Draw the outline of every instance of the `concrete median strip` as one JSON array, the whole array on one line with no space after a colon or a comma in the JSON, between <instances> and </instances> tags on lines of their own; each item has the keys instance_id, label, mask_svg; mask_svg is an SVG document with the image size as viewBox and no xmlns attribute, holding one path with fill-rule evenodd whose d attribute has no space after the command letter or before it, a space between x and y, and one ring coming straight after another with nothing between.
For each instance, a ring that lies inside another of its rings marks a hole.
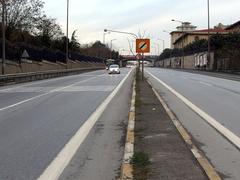
<instances>
[{"instance_id":1,"label":"concrete median strip","mask_svg":"<svg viewBox=\"0 0 240 180\"><path fill-rule=\"evenodd\" d=\"M129 119L127 131L126 141L125 146L124 157L121 169L121 180L129 180L133 179L133 168L130 162L132 157L133 157L134 151L134 135L135 117L135 105L136 91L135 87L136 85L136 81L134 81L133 87L133 91L132 96L131 105L129 113Z\"/></svg>"},{"instance_id":2,"label":"concrete median strip","mask_svg":"<svg viewBox=\"0 0 240 180\"><path fill-rule=\"evenodd\" d=\"M45 180L49 179L53 180L57 180L60 176L65 168L69 163L89 133L104 111L107 107L111 101L116 95L122 87L134 69L132 69L114 90L102 103L93 113L80 128L64 147L50 164L45 170L39 177L38 180Z\"/></svg>"},{"instance_id":3,"label":"concrete median strip","mask_svg":"<svg viewBox=\"0 0 240 180\"><path fill-rule=\"evenodd\" d=\"M215 169L207 159L204 155L193 143L191 139L191 137L174 114L163 99L156 90L152 87L153 90L159 101L160 101L167 113L170 118L180 134L190 149L192 153L199 163L206 174L210 180L221 180L221 178ZM152 86L150 82L148 80L148 83Z\"/></svg>"}]
</instances>

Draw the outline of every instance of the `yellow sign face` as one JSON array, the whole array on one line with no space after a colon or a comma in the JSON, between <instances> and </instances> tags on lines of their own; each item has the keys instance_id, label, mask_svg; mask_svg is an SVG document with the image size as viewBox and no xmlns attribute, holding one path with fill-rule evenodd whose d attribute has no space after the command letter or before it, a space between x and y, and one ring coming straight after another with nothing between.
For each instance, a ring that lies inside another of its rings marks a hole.
<instances>
[{"instance_id":1,"label":"yellow sign face","mask_svg":"<svg viewBox=\"0 0 240 180\"><path fill-rule=\"evenodd\" d=\"M150 39L136 39L136 52L139 53L150 53Z\"/></svg>"}]
</instances>

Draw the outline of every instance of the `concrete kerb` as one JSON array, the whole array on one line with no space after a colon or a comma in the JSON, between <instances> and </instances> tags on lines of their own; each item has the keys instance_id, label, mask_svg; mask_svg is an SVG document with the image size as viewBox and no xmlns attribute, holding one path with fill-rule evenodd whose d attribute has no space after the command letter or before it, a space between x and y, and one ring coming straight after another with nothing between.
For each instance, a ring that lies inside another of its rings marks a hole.
<instances>
[{"instance_id":1,"label":"concrete kerb","mask_svg":"<svg viewBox=\"0 0 240 180\"><path fill-rule=\"evenodd\" d=\"M183 139L188 146L193 155L196 159L206 174L210 180L221 180L221 178L213 166L208 160L205 156L203 152L200 151L197 147L192 141L191 137L189 134L178 119L174 114L162 97L159 94L152 86L150 81L147 81L152 88L152 89L160 102L163 106L168 115L177 129Z\"/></svg>"},{"instance_id":2,"label":"concrete kerb","mask_svg":"<svg viewBox=\"0 0 240 180\"><path fill-rule=\"evenodd\" d=\"M121 169L121 175L120 179L123 180L132 180L133 178L133 167L131 164L131 158L133 157L134 151L134 135L135 117L135 108L136 90L136 79L133 84L133 89L132 96L131 105L129 113L129 118L127 131L126 140L125 146L124 157Z\"/></svg>"}]
</instances>

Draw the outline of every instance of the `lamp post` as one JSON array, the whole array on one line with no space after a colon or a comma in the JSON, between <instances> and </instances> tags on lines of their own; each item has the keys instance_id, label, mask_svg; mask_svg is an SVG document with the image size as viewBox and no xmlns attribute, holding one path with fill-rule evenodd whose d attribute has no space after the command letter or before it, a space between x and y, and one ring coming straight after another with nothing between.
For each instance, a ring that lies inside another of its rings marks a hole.
<instances>
[{"instance_id":1,"label":"lamp post","mask_svg":"<svg viewBox=\"0 0 240 180\"><path fill-rule=\"evenodd\" d=\"M112 42L118 39L113 39L111 40L110 41L110 59L112 59Z\"/></svg>"},{"instance_id":2,"label":"lamp post","mask_svg":"<svg viewBox=\"0 0 240 180\"><path fill-rule=\"evenodd\" d=\"M208 52L207 57L208 63L210 60L210 53L211 49L210 34L210 5L209 0L207 0L207 4L208 16Z\"/></svg>"},{"instance_id":3,"label":"lamp post","mask_svg":"<svg viewBox=\"0 0 240 180\"><path fill-rule=\"evenodd\" d=\"M118 31L114 30L104 29L104 32L111 32L115 33L128 34L134 36L137 40L138 36L135 34L130 32Z\"/></svg>"},{"instance_id":4,"label":"lamp post","mask_svg":"<svg viewBox=\"0 0 240 180\"><path fill-rule=\"evenodd\" d=\"M154 43L157 47L157 53L155 52L156 55L160 55L160 45L158 43ZM156 48L154 46L155 50L156 52Z\"/></svg>"},{"instance_id":5,"label":"lamp post","mask_svg":"<svg viewBox=\"0 0 240 180\"><path fill-rule=\"evenodd\" d=\"M162 31L169 34L170 34L170 32L165 30Z\"/></svg>"},{"instance_id":6,"label":"lamp post","mask_svg":"<svg viewBox=\"0 0 240 180\"><path fill-rule=\"evenodd\" d=\"M182 48L182 60L181 65L184 70L184 48L183 39L182 40L181 46ZM183 38L184 33L183 27L184 23L183 21L179 21L179 20L172 19L172 21L181 23L182 35Z\"/></svg>"},{"instance_id":7,"label":"lamp post","mask_svg":"<svg viewBox=\"0 0 240 180\"><path fill-rule=\"evenodd\" d=\"M163 45L163 52L165 48L165 41L162 39L158 38L158 40L162 41Z\"/></svg>"},{"instance_id":8,"label":"lamp post","mask_svg":"<svg viewBox=\"0 0 240 180\"><path fill-rule=\"evenodd\" d=\"M66 42L66 61L67 67L68 69L68 65L69 53L69 41L68 37L69 29L69 0L67 0L67 16L66 31L66 39L67 37Z\"/></svg>"},{"instance_id":9,"label":"lamp post","mask_svg":"<svg viewBox=\"0 0 240 180\"><path fill-rule=\"evenodd\" d=\"M6 48L5 45L6 47L5 42L6 41L5 38L6 38L5 35L5 9L6 7L5 0L0 1L2 2L2 75L6 74L5 73L5 57L6 59L5 50Z\"/></svg>"},{"instance_id":10,"label":"lamp post","mask_svg":"<svg viewBox=\"0 0 240 180\"><path fill-rule=\"evenodd\" d=\"M103 35L103 44L105 44L105 36L108 34L110 34L110 32L104 32Z\"/></svg>"},{"instance_id":11,"label":"lamp post","mask_svg":"<svg viewBox=\"0 0 240 180\"><path fill-rule=\"evenodd\" d=\"M135 33L122 31L118 31L114 30L104 29L104 32L110 32L122 34L127 34L132 36L136 39L138 39L138 37ZM134 55L134 54L131 47L130 48L130 50L133 55ZM129 42L129 46L131 46L130 44Z\"/></svg>"},{"instance_id":12,"label":"lamp post","mask_svg":"<svg viewBox=\"0 0 240 180\"><path fill-rule=\"evenodd\" d=\"M172 55L172 38L171 36L171 41L170 50L171 48L170 53L170 68L172 64L172 59L171 61ZM164 30L163 31L163 32L168 33L170 36L171 34L171 32ZM163 64L164 66L164 62L163 60Z\"/></svg>"}]
</instances>

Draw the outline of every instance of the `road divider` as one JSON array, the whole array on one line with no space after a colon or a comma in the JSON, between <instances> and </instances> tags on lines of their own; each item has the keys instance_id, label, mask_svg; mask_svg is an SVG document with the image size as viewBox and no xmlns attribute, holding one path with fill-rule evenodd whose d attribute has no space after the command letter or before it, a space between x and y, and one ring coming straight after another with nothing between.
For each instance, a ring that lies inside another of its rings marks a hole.
<instances>
[{"instance_id":1,"label":"road divider","mask_svg":"<svg viewBox=\"0 0 240 180\"><path fill-rule=\"evenodd\" d=\"M131 69L129 72L116 88L114 90L102 103L84 123L75 134L63 148L55 158L49 165L45 170L39 177L38 180L47 180L45 179L57 180L60 176L71 160L84 141L87 136L93 127L107 107L112 100L117 94L123 86L126 81L135 69Z\"/></svg>"},{"instance_id":2,"label":"road divider","mask_svg":"<svg viewBox=\"0 0 240 180\"><path fill-rule=\"evenodd\" d=\"M201 117L209 124L214 128L220 133L234 145L239 149L240 149L240 138L224 126L197 106L185 97L179 93L174 89L158 78L148 71L145 72L150 75L150 76L161 84L165 87L172 93L182 101L191 109Z\"/></svg>"}]
</instances>

